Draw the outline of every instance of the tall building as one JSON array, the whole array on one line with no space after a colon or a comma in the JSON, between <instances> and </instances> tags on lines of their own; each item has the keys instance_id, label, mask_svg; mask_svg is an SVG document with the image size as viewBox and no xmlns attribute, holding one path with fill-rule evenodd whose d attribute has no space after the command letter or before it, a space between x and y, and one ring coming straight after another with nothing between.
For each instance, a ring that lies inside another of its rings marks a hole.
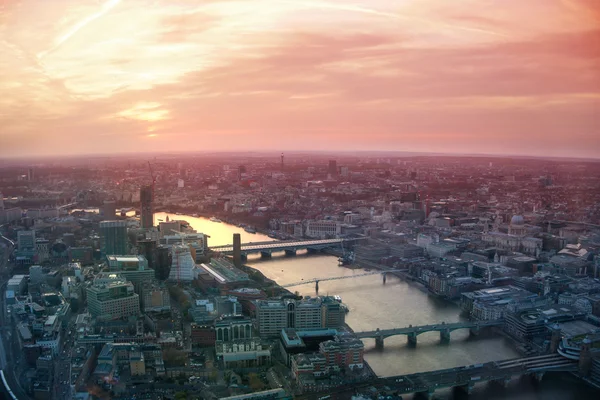
<instances>
[{"instance_id":1,"label":"tall building","mask_svg":"<svg viewBox=\"0 0 600 400\"><path fill-rule=\"evenodd\" d=\"M152 205L153 201L153 188L151 185L141 186L140 192L141 212L140 214L141 218L141 227L146 229L154 227L153 213L153 209Z\"/></svg>"},{"instance_id":2,"label":"tall building","mask_svg":"<svg viewBox=\"0 0 600 400\"><path fill-rule=\"evenodd\" d=\"M4 210L4 200L3 195L0 191L0 210Z\"/></svg>"},{"instance_id":3,"label":"tall building","mask_svg":"<svg viewBox=\"0 0 600 400\"><path fill-rule=\"evenodd\" d=\"M99 226L101 241L101 249L102 255L123 255L128 254L127 221L101 221Z\"/></svg>"},{"instance_id":4,"label":"tall building","mask_svg":"<svg viewBox=\"0 0 600 400\"><path fill-rule=\"evenodd\" d=\"M172 262L168 280L173 281L185 281L190 282L195 279L197 272L197 268L194 260L191 254L189 246L185 245L175 245L171 247L172 257Z\"/></svg>"},{"instance_id":5,"label":"tall building","mask_svg":"<svg viewBox=\"0 0 600 400\"><path fill-rule=\"evenodd\" d=\"M104 201L100 211L101 211L101 215L106 218L111 219L115 217L116 213L116 202L112 200L107 200L105 201Z\"/></svg>"},{"instance_id":6,"label":"tall building","mask_svg":"<svg viewBox=\"0 0 600 400\"><path fill-rule=\"evenodd\" d=\"M164 246L160 246L156 248L156 257L155 274L155 278L159 280L166 280L169 276L172 259L170 256L170 252L168 247Z\"/></svg>"},{"instance_id":7,"label":"tall building","mask_svg":"<svg viewBox=\"0 0 600 400\"><path fill-rule=\"evenodd\" d=\"M18 247L19 251L22 251L35 249L35 244L36 240L35 235L35 230L28 230L26 231L18 231L17 238Z\"/></svg>"},{"instance_id":8,"label":"tall building","mask_svg":"<svg viewBox=\"0 0 600 400\"><path fill-rule=\"evenodd\" d=\"M329 160L328 171L328 173L332 176L337 176L337 164L336 160Z\"/></svg>"},{"instance_id":9,"label":"tall building","mask_svg":"<svg viewBox=\"0 0 600 400\"><path fill-rule=\"evenodd\" d=\"M126 317L139 315L140 311L140 305L139 296L134 291L133 284L118 274L100 274L94 281L92 286L88 287L86 291L87 295L88 307L90 314L94 317L106 320L112 320Z\"/></svg>"}]
</instances>

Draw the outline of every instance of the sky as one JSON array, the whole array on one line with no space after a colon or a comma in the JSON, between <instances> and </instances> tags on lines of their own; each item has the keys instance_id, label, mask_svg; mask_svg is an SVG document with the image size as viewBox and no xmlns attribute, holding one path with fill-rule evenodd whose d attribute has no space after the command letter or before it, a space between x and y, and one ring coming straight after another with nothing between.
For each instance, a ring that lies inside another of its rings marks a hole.
<instances>
[{"instance_id":1,"label":"sky","mask_svg":"<svg viewBox=\"0 0 600 400\"><path fill-rule=\"evenodd\" d=\"M326 151L371 150L581 157L600 158L600 0L141 0L0 0L0 157L175 151L313 150Z\"/></svg>"}]
</instances>

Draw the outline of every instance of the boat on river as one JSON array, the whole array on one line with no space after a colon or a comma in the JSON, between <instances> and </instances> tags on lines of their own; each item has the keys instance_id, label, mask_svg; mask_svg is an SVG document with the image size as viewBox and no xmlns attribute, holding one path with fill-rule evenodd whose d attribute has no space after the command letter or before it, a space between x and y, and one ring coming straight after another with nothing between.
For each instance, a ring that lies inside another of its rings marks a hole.
<instances>
[{"instance_id":1,"label":"boat on river","mask_svg":"<svg viewBox=\"0 0 600 400\"><path fill-rule=\"evenodd\" d=\"M249 226L248 226L244 228L245 231L249 233L255 234L257 232L256 228Z\"/></svg>"},{"instance_id":2,"label":"boat on river","mask_svg":"<svg viewBox=\"0 0 600 400\"><path fill-rule=\"evenodd\" d=\"M212 222L220 223L223 222L219 219L213 216L213 218L212 216L209 220Z\"/></svg>"}]
</instances>

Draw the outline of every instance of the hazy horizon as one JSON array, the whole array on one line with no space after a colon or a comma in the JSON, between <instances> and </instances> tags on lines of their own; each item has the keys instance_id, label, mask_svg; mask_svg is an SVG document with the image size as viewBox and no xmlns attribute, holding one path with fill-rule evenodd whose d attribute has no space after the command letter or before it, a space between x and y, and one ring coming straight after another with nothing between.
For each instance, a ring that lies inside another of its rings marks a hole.
<instances>
[{"instance_id":1,"label":"hazy horizon","mask_svg":"<svg viewBox=\"0 0 600 400\"><path fill-rule=\"evenodd\" d=\"M0 13L0 157L9 158L166 152L229 151L392 151L457 155L554 157L596 159L600 158L600 46L600 3L594 0L530 0L526 2L483 0L355 0L180 0L175 2L163 0L25 0L2 3Z\"/></svg>"}]
</instances>

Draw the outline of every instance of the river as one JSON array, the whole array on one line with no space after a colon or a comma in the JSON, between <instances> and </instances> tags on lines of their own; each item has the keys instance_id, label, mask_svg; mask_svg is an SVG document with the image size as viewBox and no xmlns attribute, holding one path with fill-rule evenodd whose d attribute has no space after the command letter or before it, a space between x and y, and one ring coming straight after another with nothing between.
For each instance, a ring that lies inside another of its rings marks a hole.
<instances>
[{"instance_id":1,"label":"river","mask_svg":"<svg viewBox=\"0 0 600 400\"><path fill-rule=\"evenodd\" d=\"M398 327L446 322L455 322L461 319L457 306L431 296L417 285L389 276L385 285L378 274L359 278L320 282L319 294L339 295L350 310L346 321L356 331ZM391 376L519 357L508 340L501 337L485 335L473 339L466 330L458 330L451 333L451 341L446 344L440 343L439 334L435 332L419 335L417 347L409 347L404 336L386 338L384 351L376 351L373 339L365 339L365 358L374 371L381 376ZM268 260L262 260L257 256L249 258L248 264L280 284L285 284L309 279L352 275L364 272L364 270L352 270L338 266L336 257L301 253L294 257L285 257L283 253ZM546 379L535 388L529 383L512 383L505 392L490 391L489 386L483 385L477 387L470 399L533 399L546 400L599 398L593 390L562 375L556 375L551 379ZM209 245L232 244L232 233L241 233L242 243L273 240L264 235L247 233L241 228L223 223L216 223L204 218L168 214L170 219L183 219L199 232L210 235ZM314 284L291 288L306 296L316 296ZM445 399L461 397L449 391L436 392L436 397ZM156 213L155 220L166 219L167 213Z\"/></svg>"}]
</instances>

